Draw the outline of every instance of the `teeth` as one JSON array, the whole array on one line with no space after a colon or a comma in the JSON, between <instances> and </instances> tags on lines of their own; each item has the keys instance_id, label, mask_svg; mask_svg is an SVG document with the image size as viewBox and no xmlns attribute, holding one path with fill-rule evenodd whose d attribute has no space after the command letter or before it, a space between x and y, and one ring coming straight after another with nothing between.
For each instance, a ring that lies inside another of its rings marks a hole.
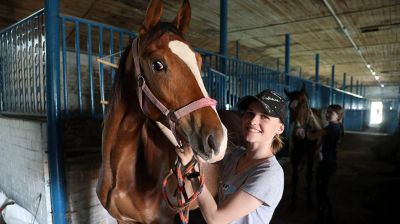
<instances>
[{"instance_id":1,"label":"teeth","mask_svg":"<svg viewBox=\"0 0 400 224\"><path fill-rule=\"evenodd\" d=\"M258 132L256 133L262 132L258 130L253 128L248 128L248 131L253 132Z\"/></svg>"}]
</instances>

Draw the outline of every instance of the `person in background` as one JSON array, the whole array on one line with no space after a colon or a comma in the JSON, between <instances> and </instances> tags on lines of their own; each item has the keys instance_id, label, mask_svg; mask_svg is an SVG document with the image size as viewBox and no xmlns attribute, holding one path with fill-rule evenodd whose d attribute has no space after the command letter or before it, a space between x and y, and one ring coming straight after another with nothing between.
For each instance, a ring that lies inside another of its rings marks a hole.
<instances>
[{"instance_id":1,"label":"person in background","mask_svg":"<svg viewBox=\"0 0 400 224\"><path fill-rule=\"evenodd\" d=\"M276 208L282 197L284 186L284 171L274 155L282 148L283 144L281 136L284 130L284 123L287 113L287 106L285 100L275 92L267 89L256 95L243 97L237 104L239 110L242 111L242 129L244 134L245 146L239 147L234 150L224 158L220 164L220 170L218 198L218 202L215 201L208 189L204 186L203 190L197 199L203 216L207 223L263 224L269 223ZM192 158L193 154L189 153L183 154L178 150L178 154L183 164L187 164ZM190 180L194 189L198 188L199 184L198 178L191 178ZM183 150L186 152L191 150Z\"/></svg>"},{"instance_id":2,"label":"person in background","mask_svg":"<svg viewBox=\"0 0 400 224\"><path fill-rule=\"evenodd\" d=\"M321 148L319 152L319 161L316 180L317 180L317 196L318 204L317 223L333 223L332 205L329 198L328 191L329 182L332 176L335 172L337 168L337 147L340 139L344 133L342 122L343 114L343 110L341 106L336 104L331 104L333 105L328 106L326 114L326 119L329 123L325 128L319 131L312 133L307 133L309 138L312 139L322 138L322 143Z\"/></svg>"}]
</instances>

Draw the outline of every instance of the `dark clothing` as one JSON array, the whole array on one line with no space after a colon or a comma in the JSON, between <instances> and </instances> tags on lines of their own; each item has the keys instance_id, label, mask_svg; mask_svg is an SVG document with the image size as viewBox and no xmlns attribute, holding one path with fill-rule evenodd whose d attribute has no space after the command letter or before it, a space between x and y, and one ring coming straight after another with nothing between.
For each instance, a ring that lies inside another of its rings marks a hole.
<instances>
[{"instance_id":1,"label":"dark clothing","mask_svg":"<svg viewBox=\"0 0 400 224\"><path fill-rule=\"evenodd\" d=\"M341 124L329 123L329 125L324 128L326 135L323 136L322 141L322 159L319 163L317 174L317 188L318 210L318 216L317 223L331 223L333 220L332 208L330 200L328 194L328 190L329 182L332 176L335 172L337 168L337 148L340 137L343 135L343 129Z\"/></svg>"},{"instance_id":2,"label":"dark clothing","mask_svg":"<svg viewBox=\"0 0 400 224\"><path fill-rule=\"evenodd\" d=\"M342 134L342 129L341 124L337 124L333 123L330 122L329 125L324 128L326 135L323 136L322 141L322 154L323 156L322 161L332 162L336 162L337 148L338 143L340 138Z\"/></svg>"}]
</instances>

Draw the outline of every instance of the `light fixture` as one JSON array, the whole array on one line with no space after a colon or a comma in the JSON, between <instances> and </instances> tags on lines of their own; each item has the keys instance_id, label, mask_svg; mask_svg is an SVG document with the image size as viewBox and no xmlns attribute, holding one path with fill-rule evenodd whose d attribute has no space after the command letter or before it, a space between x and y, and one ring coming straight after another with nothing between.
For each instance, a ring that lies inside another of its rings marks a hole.
<instances>
[{"instance_id":1,"label":"light fixture","mask_svg":"<svg viewBox=\"0 0 400 224\"><path fill-rule=\"evenodd\" d=\"M374 71L372 71L372 75L376 75L376 72Z\"/></svg>"},{"instance_id":2,"label":"light fixture","mask_svg":"<svg viewBox=\"0 0 400 224\"><path fill-rule=\"evenodd\" d=\"M382 89L384 86L384 84L381 84Z\"/></svg>"},{"instance_id":3,"label":"light fixture","mask_svg":"<svg viewBox=\"0 0 400 224\"><path fill-rule=\"evenodd\" d=\"M379 76L375 76L375 80L379 80Z\"/></svg>"},{"instance_id":4,"label":"light fixture","mask_svg":"<svg viewBox=\"0 0 400 224\"><path fill-rule=\"evenodd\" d=\"M370 64L367 64L367 67L368 69L372 67L371 66Z\"/></svg>"}]
</instances>

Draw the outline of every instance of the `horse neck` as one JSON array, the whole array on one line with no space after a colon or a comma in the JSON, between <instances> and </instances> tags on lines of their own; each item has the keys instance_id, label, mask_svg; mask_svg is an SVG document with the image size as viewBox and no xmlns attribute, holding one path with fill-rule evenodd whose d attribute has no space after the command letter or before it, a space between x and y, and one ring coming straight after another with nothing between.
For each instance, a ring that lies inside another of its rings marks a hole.
<instances>
[{"instance_id":1,"label":"horse neck","mask_svg":"<svg viewBox=\"0 0 400 224\"><path fill-rule=\"evenodd\" d=\"M323 128L323 124L321 116L321 111L313 108L311 108L311 113L309 115L308 123L312 130L321 130Z\"/></svg>"}]
</instances>

